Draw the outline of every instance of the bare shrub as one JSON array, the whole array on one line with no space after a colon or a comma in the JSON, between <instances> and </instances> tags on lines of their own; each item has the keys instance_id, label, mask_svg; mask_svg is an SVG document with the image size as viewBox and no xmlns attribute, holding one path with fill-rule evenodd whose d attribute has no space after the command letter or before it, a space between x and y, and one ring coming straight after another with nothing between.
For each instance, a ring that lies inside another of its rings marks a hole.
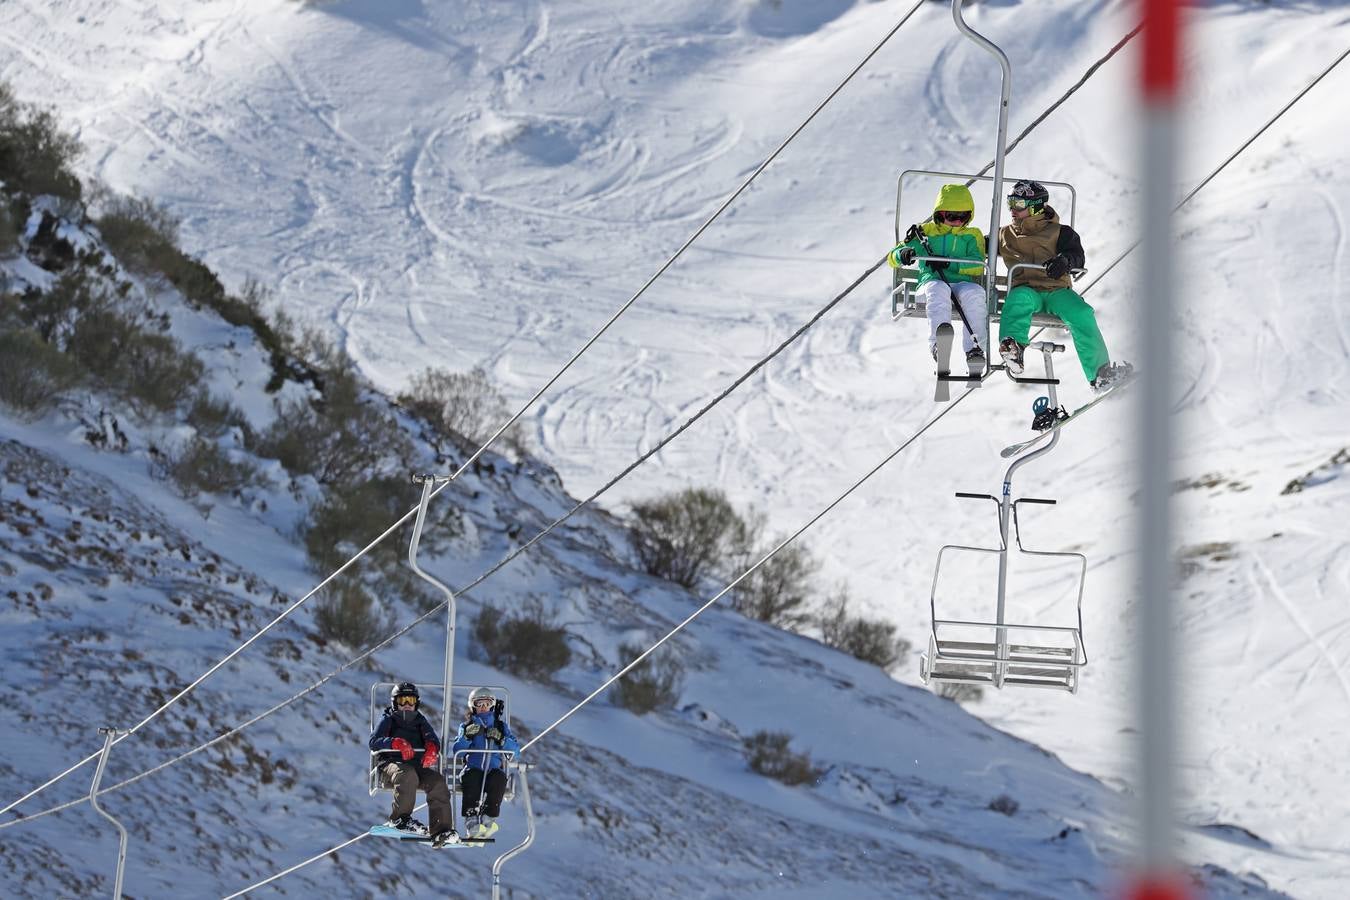
<instances>
[{"instance_id":1,"label":"bare shrub","mask_svg":"<svg viewBox=\"0 0 1350 900\"><path fill-rule=\"evenodd\" d=\"M10 190L22 191L30 195L50 194L73 202L81 199L81 182L71 169L82 149L76 137L62 130L53 112L33 105L19 102L8 84L0 83L0 178Z\"/></svg>"},{"instance_id":2,"label":"bare shrub","mask_svg":"<svg viewBox=\"0 0 1350 900\"><path fill-rule=\"evenodd\" d=\"M412 412L428 421L439 430L459 435L481 446L512 415L505 398L484 369L476 367L466 373L456 373L441 369L429 368L413 377L409 390L398 397L398 401ZM515 455L523 456L529 447L521 423L516 422L502 434L501 439Z\"/></svg>"},{"instance_id":3,"label":"bare shrub","mask_svg":"<svg viewBox=\"0 0 1350 900\"><path fill-rule=\"evenodd\" d=\"M387 410L380 407L378 397L368 400L352 360L330 341L311 334L312 343L307 345L322 384L322 396L313 400L299 399L277 403L277 419L260 435L255 448L259 455L277 459L293 475L311 475L322 484L359 480L388 458L401 461L411 456L411 446Z\"/></svg>"},{"instance_id":4,"label":"bare shrub","mask_svg":"<svg viewBox=\"0 0 1350 900\"><path fill-rule=\"evenodd\" d=\"M205 437L218 439L233 429L238 429L247 442L252 432L246 415L226 398L216 396L204 388L196 393L186 415L186 421Z\"/></svg>"},{"instance_id":5,"label":"bare shrub","mask_svg":"<svg viewBox=\"0 0 1350 900\"><path fill-rule=\"evenodd\" d=\"M354 649L366 647L374 638L383 636L390 628L388 617L381 612L367 590L359 583L348 582L324 589L324 594L315 607L315 626L325 639L337 642Z\"/></svg>"},{"instance_id":6,"label":"bare shrub","mask_svg":"<svg viewBox=\"0 0 1350 900\"><path fill-rule=\"evenodd\" d=\"M0 401L19 413L26 415L38 415L52 408L60 395L78 383L79 379L78 369L64 354L44 341L33 331L25 329L13 331L0 331L0 359L5 361L0 367Z\"/></svg>"},{"instance_id":7,"label":"bare shrub","mask_svg":"<svg viewBox=\"0 0 1350 900\"><path fill-rule=\"evenodd\" d=\"M794 752L789 747L790 735L784 732L758 731L745 740L744 746L750 770L792 786L809 783L814 784L827 769L815 767L808 754Z\"/></svg>"},{"instance_id":8,"label":"bare shrub","mask_svg":"<svg viewBox=\"0 0 1350 900\"><path fill-rule=\"evenodd\" d=\"M175 410L191 396L204 371L203 363L194 355L183 350L176 340L170 336L138 329L131 335L132 339L123 347L117 387L120 393L143 413L151 411L166 412Z\"/></svg>"},{"instance_id":9,"label":"bare shrub","mask_svg":"<svg viewBox=\"0 0 1350 900\"><path fill-rule=\"evenodd\" d=\"M140 275L164 274L162 266L168 257L177 252L179 221L163 206L149 200L112 194L104 191L96 191L95 201L102 211L95 221L104 243L125 268Z\"/></svg>"},{"instance_id":10,"label":"bare shrub","mask_svg":"<svg viewBox=\"0 0 1350 900\"><path fill-rule=\"evenodd\" d=\"M1002 794L992 800L988 805L988 809L998 812L1010 817L1016 814L1020 806L1018 802L1006 794Z\"/></svg>"},{"instance_id":11,"label":"bare shrub","mask_svg":"<svg viewBox=\"0 0 1350 900\"><path fill-rule=\"evenodd\" d=\"M404 514L416 500L416 488L405 478L379 476L334 485L327 490L323 502L313 509L301 535L308 556L318 571L325 572L334 570ZM442 550L448 541L462 531L458 512L443 500L430 507L420 546L422 554L433 555ZM403 560L411 530L410 524L396 540L387 541L371 551L370 557L387 579L397 570L410 575ZM402 594L408 586L400 582L396 586Z\"/></svg>"},{"instance_id":12,"label":"bare shrub","mask_svg":"<svg viewBox=\"0 0 1350 900\"><path fill-rule=\"evenodd\" d=\"M493 606L485 606L475 620L474 631L475 646L480 649L489 663L498 668L536 680L546 680L570 661L571 654L566 631L544 609L542 603L532 600L520 613L508 614Z\"/></svg>"},{"instance_id":13,"label":"bare shrub","mask_svg":"<svg viewBox=\"0 0 1350 900\"><path fill-rule=\"evenodd\" d=\"M629 536L641 564L646 572L692 589L696 587L701 579L725 568L727 560L746 542L747 527L723 492L711 489L691 488L651 500L634 503Z\"/></svg>"},{"instance_id":14,"label":"bare shrub","mask_svg":"<svg viewBox=\"0 0 1350 900\"><path fill-rule=\"evenodd\" d=\"M936 690L937 695L943 698L961 704L981 701L983 696L983 689L982 685L961 682L943 681L938 683Z\"/></svg>"},{"instance_id":15,"label":"bare shrub","mask_svg":"<svg viewBox=\"0 0 1350 900\"><path fill-rule=\"evenodd\" d=\"M61 277L50 290L26 295L23 310L26 318L44 340L62 347L79 368L93 376L101 385L131 402L140 411L170 412L191 395L204 369L199 359L182 349L174 338L155 329L164 327L163 319L130 308L123 299L92 282L82 267Z\"/></svg>"},{"instance_id":16,"label":"bare shrub","mask_svg":"<svg viewBox=\"0 0 1350 900\"><path fill-rule=\"evenodd\" d=\"M638 715L644 715L655 710L672 708L678 699L683 683L685 667L678 657L664 646L646 658L621 678L615 687L614 699L616 704ZM619 647L620 657L625 660L636 658L646 648L625 643Z\"/></svg>"},{"instance_id":17,"label":"bare shrub","mask_svg":"<svg viewBox=\"0 0 1350 900\"><path fill-rule=\"evenodd\" d=\"M818 567L807 548L800 544L790 544L779 550L738 584L733 590L733 606L742 615L786 629L794 628L804 623L808 617L802 610L813 592L812 579ZM757 549L742 550L733 557L733 575L745 571L768 551ZM754 536L760 532L758 521L750 527ZM751 547L760 542L752 539ZM779 541L771 541L775 547Z\"/></svg>"},{"instance_id":18,"label":"bare shrub","mask_svg":"<svg viewBox=\"0 0 1350 900\"><path fill-rule=\"evenodd\" d=\"M19 250L20 222L18 211L0 197L0 258L5 258L17 255Z\"/></svg>"},{"instance_id":19,"label":"bare shrub","mask_svg":"<svg viewBox=\"0 0 1350 900\"><path fill-rule=\"evenodd\" d=\"M162 458L160 469L162 475L170 479L184 496L190 498L202 493L222 495L234 495L258 483L259 475L256 465L246 459L236 460L214 442L195 436L179 450Z\"/></svg>"},{"instance_id":20,"label":"bare shrub","mask_svg":"<svg viewBox=\"0 0 1350 900\"><path fill-rule=\"evenodd\" d=\"M895 624L848 615L848 592L841 587L832 598L818 621L823 643L865 662L871 663L889 671L912 651L912 642L898 636Z\"/></svg>"}]
</instances>

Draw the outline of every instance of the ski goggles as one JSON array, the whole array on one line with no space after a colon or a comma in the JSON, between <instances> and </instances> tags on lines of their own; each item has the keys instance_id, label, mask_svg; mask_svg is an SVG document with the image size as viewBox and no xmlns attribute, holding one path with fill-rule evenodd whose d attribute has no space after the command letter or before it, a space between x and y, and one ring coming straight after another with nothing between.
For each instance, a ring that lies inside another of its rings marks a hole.
<instances>
[{"instance_id":1,"label":"ski goggles","mask_svg":"<svg viewBox=\"0 0 1350 900\"><path fill-rule=\"evenodd\" d=\"M1007 198L1008 207L1012 210L1030 210L1034 212L1044 206L1046 201L1042 199L1029 199L1011 196Z\"/></svg>"},{"instance_id":2,"label":"ski goggles","mask_svg":"<svg viewBox=\"0 0 1350 900\"><path fill-rule=\"evenodd\" d=\"M968 223L973 218L973 213L968 211L957 212L955 211L938 211L933 214L936 221L944 221L962 224Z\"/></svg>"},{"instance_id":3,"label":"ski goggles","mask_svg":"<svg viewBox=\"0 0 1350 900\"><path fill-rule=\"evenodd\" d=\"M489 709L495 704L495 698L489 697L482 697L474 699L473 704L474 708L483 709Z\"/></svg>"},{"instance_id":4,"label":"ski goggles","mask_svg":"<svg viewBox=\"0 0 1350 900\"><path fill-rule=\"evenodd\" d=\"M400 695L395 698L394 703L395 707L410 707L415 708L418 703L418 698L413 695Z\"/></svg>"}]
</instances>

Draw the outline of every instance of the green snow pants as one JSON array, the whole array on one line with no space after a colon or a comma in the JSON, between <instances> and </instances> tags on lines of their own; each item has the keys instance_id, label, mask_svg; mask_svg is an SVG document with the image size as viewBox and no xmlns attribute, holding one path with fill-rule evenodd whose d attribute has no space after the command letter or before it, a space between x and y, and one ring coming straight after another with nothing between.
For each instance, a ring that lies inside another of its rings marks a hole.
<instances>
[{"instance_id":1,"label":"green snow pants","mask_svg":"<svg viewBox=\"0 0 1350 900\"><path fill-rule=\"evenodd\" d=\"M1027 285L1019 285L1008 292L1001 312L999 334L1000 340L1011 337L1023 345L1027 344L1032 317L1036 312L1047 312L1060 318L1068 328L1085 377L1090 383L1096 379L1098 368L1110 361L1109 353L1096 321L1094 310L1081 296L1071 289L1062 288L1046 292L1039 291Z\"/></svg>"}]
</instances>

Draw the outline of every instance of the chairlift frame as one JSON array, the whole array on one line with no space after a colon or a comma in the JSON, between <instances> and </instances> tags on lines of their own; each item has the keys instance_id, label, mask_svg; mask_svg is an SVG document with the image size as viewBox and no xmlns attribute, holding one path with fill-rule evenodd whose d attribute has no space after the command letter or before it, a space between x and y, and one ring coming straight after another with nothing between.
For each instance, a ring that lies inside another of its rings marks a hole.
<instances>
[{"instance_id":1,"label":"chairlift frame","mask_svg":"<svg viewBox=\"0 0 1350 900\"><path fill-rule=\"evenodd\" d=\"M431 474L415 474L411 480L423 487L409 544L408 563L414 574L430 584L445 597L447 613L442 692L442 707L440 737L443 744L450 741L451 711L458 708L454 702L454 653L457 612L456 595L446 584L421 568L417 558L429 503L436 485L452 479ZM443 774L448 774L447 783L451 793L451 828L458 832L458 816L454 799L456 794L462 794L456 758L469 753L500 753L506 756L503 767L508 779L503 802L515 800L518 782L525 809L527 833L523 841L497 857L492 868L492 900L500 900L500 880L502 867L511 858L529 848L536 838L536 827L526 774L529 766L517 760L515 751L493 750L463 750L452 754L448 763L443 752L436 768ZM370 728L374 732L377 713L382 713L382 700L398 682L378 682L371 687ZM392 790L380 773L379 753L371 752L369 771L369 791L372 796L381 791ZM509 725L511 704L509 691L505 686L485 685L502 705L501 716ZM449 842L445 846L475 846L474 842ZM470 692L479 686L465 685L466 691Z\"/></svg>"},{"instance_id":2,"label":"chairlift frame","mask_svg":"<svg viewBox=\"0 0 1350 900\"><path fill-rule=\"evenodd\" d=\"M957 492L957 498L993 500L998 507L1000 546L996 548L949 544L940 548L930 591L931 625L927 649L920 657L920 679L926 684L945 681L985 685L1000 689L1006 686L1044 687L1077 692L1080 672L1088 660L1082 633L1082 602L1086 576L1086 557L1078 552L1027 550L1021 541L1018 503L1055 504L1054 500L1035 498L1012 499L1012 476L1019 467L1051 451L1062 436L1057 428L1047 444L1014 460L1004 475L1001 498L986 494ZM1007 620L1006 609L1010 522L1019 555L1072 559L1079 563L1075 626L1054 626L1012 623ZM965 551L999 556L997 607L994 622L938 618L937 595L943 561L948 551ZM1065 351L1063 345L1039 341L1031 346L1044 354L1051 405L1057 405L1052 353Z\"/></svg>"}]
</instances>

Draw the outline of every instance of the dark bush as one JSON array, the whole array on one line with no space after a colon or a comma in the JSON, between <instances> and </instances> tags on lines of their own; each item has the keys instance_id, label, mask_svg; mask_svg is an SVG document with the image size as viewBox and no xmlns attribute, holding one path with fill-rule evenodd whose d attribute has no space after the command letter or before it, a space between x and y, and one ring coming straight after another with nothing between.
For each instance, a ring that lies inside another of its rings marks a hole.
<instances>
[{"instance_id":1,"label":"dark bush","mask_svg":"<svg viewBox=\"0 0 1350 900\"><path fill-rule=\"evenodd\" d=\"M384 635L390 628L389 618L381 613L372 597L361 584L349 582L335 587L325 588L322 598L318 600L315 609L315 624L322 637L354 649L363 648Z\"/></svg>"},{"instance_id":2,"label":"dark bush","mask_svg":"<svg viewBox=\"0 0 1350 900\"><path fill-rule=\"evenodd\" d=\"M321 572L332 571L385 530L418 502L418 490L407 478L382 476L337 484L327 490L323 502L316 506L302 532L302 538L309 558ZM462 526L457 512L445 497L432 500L420 545L420 553L430 556L440 552L449 540L462 532ZM372 551L370 557L381 571L407 570L403 559L412 530L409 524L395 540L386 541Z\"/></svg>"},{"instance_id":3,"label":"dark bush","mask_svg":"<svg viewBox=\"0 0 1350 900\"><path fill-rule=\"evenodd\" d=\"M19 251L19 241L21 221L11 205L3 202L4 197L0 196L0 258L6 258L16 255Z\"/></svg>"},{"instance_id":4,"label":"dark bush","mask_svg":"<svg viewBox=\"0 0 1350 900\"><path fill-rule=\"evenodd\" d=\"M818 567L805 546L793 544L784 547L733 588L733 607L743 615L785 629L793 628L808 620L803 608L812 593L812 578ZM765 551L756 550L749 553L738 554L736 569L743 572L760 559Z\"/></svg>"},{"instance_id":5,"label":"dark bush","mask_svg":"<svg viewBox=\"0 0 1350 900\"><path fill-rule=\"evenodd\" d=\"M81 197L81 184L71 167L82 151L78 139L62 130L53 112L19 102L8 84L0 83L0 179L10 191L21 191L31 195L50 194L77 203Z\"/></svg>"},{"instance_id":6,"label":"dark bush","mask_svg":"<svg viewBox=\"0 0 1350 900\"><path fill-rule=\"evenodd\" d=\"M815 767L808 754L795 752L789 749L790 735L783 732L758 731L743 742L750 770L792 786L809 783L814 784L827 769Z\"/></svg>"},{"instance_id":7,"label":"dark bush","mask_svg":"<svg viewBox=\"0 0 1350 900\"><path fill-rule=\"evenodd\" d=\"M57 349L46 343L32 330L0 331L0 401L21 414L38 415L52 408L60 395L79 382L78 368Z\"/></svg>"},{"instance_id":8,"label":"dark bush","mask_svg":"<svg viewBox=\"0 0 1350 900\"><path fill-rule=\"evenodd\" d=\"M895 624L848 615L848 595L842 588L832 599L818 622L822 632L822 643L888 671L912 651L912 645L908 640L898 637Z\"/></svg>"},{"instance_id":9,"label":"dark bush","mask_svg":"<svg viewBox=\"0 0 1350 900\"><path fill-rule=\"evenodd\" d=\"M1003 814L1010 817L1016 814L1019 808L1018 802L1006 794L1002 794L992 800L988 806L989 809Z\"/></svg>"},{"instance_id":10,"label":"dark bush","mask_svg":"<svg viewBox=\"0 0 1350 900\"><path fill-rule=\"evenodd\" d=\"M677 654L664 644L621 678L615 686L614 703L639 715L643 715L654 710L672 708L678 699L683 683L685 669ZM647 648L625 643L618 648L621 659L626 663L641 654Z\"/></svg>"},{"instance_id":11,"label":"dark bush","mask_svg":"<svg viewBox=\"0 0 1350 900\"><path fill-rule=\"evenodd\" d=\"M217 396L204 389L197 392L187 412L186 421L205 437L217 440L233 429L239 429L247 443L252 432L246 415L226 398Z\"/></svg>"},{"instance_id":12,"label":"dark bush","mask_svg":"<svg viewBox=\"0 0 1350 900\"><path fill-rule=\"evenodd\" d=\"M175 453L162 458L160 469L163 475L173 481L183 496L190 498L202 493L233 495L258 483L260 476L255 465L246 460L234 461L227 452L211 441L196 436Z\"/></svg>"},{"instance_id":13,"label":"dark bush","mask_svg":"<svg viewBox=\"0 0 1350 900\"><path fill-rule=\"evenodd\" d=\"M259 438L255 450L262 456L277 459L293 475L312 475L322 484L359 480L387 458L401 462L411 456L411 446L391 415L379 405L379 397L367 402L353 362L330 342L320 341L311 348L318 354L315 367L321 374L323 394L314 400L297 399L277 404L277 417Z\"/></svg>"},{"instance_id":14,"label":"dark bush","mask_svg":"<svg viewBox=\"0 0 1350 900\"><path fill-rule=\"evenodd\" d=\"M196 356L184 351L175 339L168 335L138 329L132 336L132 340L122 347L122 357L119 369L119 390L141 413L174 411L191 396L203 374L204 366Z\"/></svg>"},{"instance_id":15,"label":"dark bush","mask_svg":"<svg viewBox=\"0 0 1350 900\"><path fill-rule=\"evenodd\" d=\"M475 621L474 632L475 645L492 666L535 680L546 680L570 661L571 654L565 628L556 624L545 612L541 603L534 601L526 604L521 613L510 615L492 606L483 607Z\"/></svg>"},{"instance_id":16,"label":"dark bush","mask_svg":"<svg viewBox=\"0 0 1350 900\"><path fill-rule=\"evenodd\" d=\"M705 577L724 570L731 557L743 549L747 538L747 527L721 490L691 488L651 500L634 503L629 536L640 562L648 573L692 589Z\"/></svg>"},{"instance_id":17,"label":"dark bush","mask_svg":"<svg viewBox=\"0 0 1350 900\"><path fill-rule=\"evenodd\" d=\"M512 415L504 397L484 369L477 367L466 373L454 373L447 370L430 368L413 377L409 390L398 397L399 403L443 432L456 434L480 446ZM527 452L527 442L521 423L517 421L501 435L499 440L518 457Z\"/></svg>"},{"instance_id":18,"label":"dark bush","mask_svg":"<svg viewBox=\"0 0 1350 900\"><path fill-rule=\"evenodd\" d=\"M91 375L105 388L130 401L140 412L170 412L191 395L204 369L197 357L183 350L174 338L157 330L163 325L162 319L131 310L127 302L93 282L81 267L62 276L48 291L27 293L21 306L22 314L45 341L60 346L79 368Z\"/></svg>"},{"instance_id":19,"label":"dark bush","mask_svg":"<svg viewBox=\"0 0 1350 900\"><path fill-rule=\"evenodd\" d=\"M94 220L105 244L125 269L141 275L162 275L164 262L177 252L179 222L166 208L151 201L99 192L96 201L103 212Z\"/></svg>"}]
</instances>

